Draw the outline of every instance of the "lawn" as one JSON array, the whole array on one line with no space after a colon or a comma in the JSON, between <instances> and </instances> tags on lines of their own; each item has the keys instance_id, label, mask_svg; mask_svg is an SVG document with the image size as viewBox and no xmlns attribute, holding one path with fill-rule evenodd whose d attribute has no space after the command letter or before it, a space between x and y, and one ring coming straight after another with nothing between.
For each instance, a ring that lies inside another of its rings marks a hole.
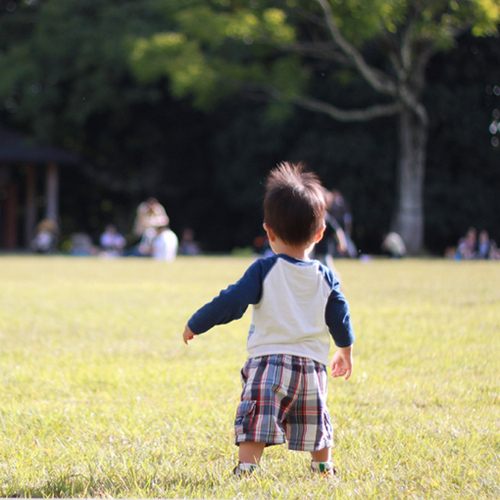
<instances>
[{"instance_id":1,"label":"lawn","mask_svg":"<svg viewBox=\"0 0 500 500\"><path fill-rule=\"evenodd\" d=\"M336 435L334 461L341 474L340 483L312 476L308 470L309 456L276 446L265 451L260 475L239 481L230 475L238 452L233 443L233 418L240 391L239 371L245 358L245 341L250 318L249 311L240 321L215 329L185 345L180 341L184 325L191 313L243 273L252 260L244 257L208 257L180 258L172 264L140 259L107 260L96 258L0 256L0 497L53 497L301 499L500 499L500 263L409 260L337 261L344 290L350 304L356 334L354 374L349 381L330 379L329 404Z\"/></svg>"}]
</instances>

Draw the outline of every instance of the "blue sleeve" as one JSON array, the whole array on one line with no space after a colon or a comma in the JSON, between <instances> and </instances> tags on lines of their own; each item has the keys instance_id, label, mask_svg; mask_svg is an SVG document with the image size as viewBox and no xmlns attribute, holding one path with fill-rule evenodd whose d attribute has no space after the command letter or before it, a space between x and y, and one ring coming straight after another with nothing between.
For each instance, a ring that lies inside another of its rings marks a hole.
<instances>
[{"instance_id":1,"label":"blue sleeve","mask_svg":"<svg viewBox=\"0 0 500 500\"><path fill-rule=\"evenodd\" d=\"M336 278L332 275L329 280L332 286L332 290L327 303L325 313L325 320L330 333L337 347L348 347L353 344L355 338L350 316L349 307L346 299L340 290L340 284Z\"/></svg>"},{"instance_id":2,"label":"blue sleeve","mask_svg":"<svg viewBox=\"0 0 500 500\"><path fill-rule=\"evenodd\" d=\"M188 325L194 334L198 335L207 331L216 325L225 324L237 319L241 318L250 304L256 304L260 301L262 292L262 285L265 266L265 259L259 259L250 266L240 280L223 291L210 302L201 307L188 321Z\"/></svg>"}]
</instances>

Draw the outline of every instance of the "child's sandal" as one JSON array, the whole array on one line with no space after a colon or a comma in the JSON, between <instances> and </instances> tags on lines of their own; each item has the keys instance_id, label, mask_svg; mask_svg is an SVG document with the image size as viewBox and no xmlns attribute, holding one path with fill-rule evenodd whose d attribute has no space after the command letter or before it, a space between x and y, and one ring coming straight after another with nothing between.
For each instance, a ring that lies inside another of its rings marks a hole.
<instances>
[{"instance_id":1,"label":"child's sandal","mask_svg":"<svg viewBox=\"0 0 500 500\"><path fill-rule=\"evenodd\" d=\"M259 466L255 464L247 463L240 463L233 469L233 474L238 477L246 477L250 476L256 471L259 469Z\"/></svg>"},{"instance_id":2,"label":"child's sandal","mask_svg":"<svg viewBox=\"0 0 500 500\"><path fill-rule=\"evenodd\" d=\"M335 468L334 467L332 462L314 462L314 460L311 464L311 471L322 475L336 476L337 472Z\"/></svg>"}]
</instances>

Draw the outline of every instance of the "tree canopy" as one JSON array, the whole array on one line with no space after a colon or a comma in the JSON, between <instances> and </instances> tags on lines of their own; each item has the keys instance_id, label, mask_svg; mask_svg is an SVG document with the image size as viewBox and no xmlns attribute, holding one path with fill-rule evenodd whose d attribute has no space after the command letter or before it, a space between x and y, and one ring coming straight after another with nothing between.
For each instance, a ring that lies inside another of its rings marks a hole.
<instances>
[{"instance_id":1,"label":"tree canopy","mask_svg":"<svg viewBox=\"0 0 500 500\"><path fill-rule=\"evenodd\" d=\"M417 253L423 250L424 218L423 193L428 133L428 112L421 99L426 81L425 68L434 53L451 48L459 35L469 29L477 36L496 33L496 24L500 19L500 5L490 0L388 1L373 0L364 2L319 0L271 2L263 0L249 3L229 0L204 2L192 0L174 12L175 29L158 33L148 39L139 39L132 54L132 62L138 75L147 81L168 74L173 95L179 97L193 94L195 106L206 107L223 96L238 91L256 94L272 100L271 112L284 111L284 106L294 104L313 111L326 114L339 121L365 121L386 116L397 116L399 123L399 141L397 202L392 225L403 237L412 253ZM328 72L333 83L358 76L375 91L375 96L358 109L346 109L342 103L322 99L312 94L310 83L317 70Z\"/></svg>"}]
</instances>

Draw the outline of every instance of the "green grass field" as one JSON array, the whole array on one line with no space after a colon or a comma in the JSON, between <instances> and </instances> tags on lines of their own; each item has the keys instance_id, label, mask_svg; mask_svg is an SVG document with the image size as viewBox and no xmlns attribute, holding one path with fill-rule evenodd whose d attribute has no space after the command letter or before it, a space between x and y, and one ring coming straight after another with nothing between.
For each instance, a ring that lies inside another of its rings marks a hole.
<instances>
[{"instance_id":1,"label":"green grass field","mask_svg":"<svg viewBox=\"0 0 500 500\"><path fill-rule=\"evenodd\" d=\"M329 404L336 435L335 462L342 475L339 483L310 475L308 454L290 452L283 446L265 450L262 473L250 479L236 480L230 475L238 454L233 442L233 418L240 391L239 371L244 361L249 312L239 321L213 330L185 346L181 339L184 324L192 312L240 276L252 261L247 258L215 257L181 258L170 264L138 259L106 260L89 257L0 257L0 497L53 497L301 499L500 499L500 263L412 260L337 261L345 293L350 303L356 335L354 373L349 381L330 379Z\"/></svg>"}]
</instances>

